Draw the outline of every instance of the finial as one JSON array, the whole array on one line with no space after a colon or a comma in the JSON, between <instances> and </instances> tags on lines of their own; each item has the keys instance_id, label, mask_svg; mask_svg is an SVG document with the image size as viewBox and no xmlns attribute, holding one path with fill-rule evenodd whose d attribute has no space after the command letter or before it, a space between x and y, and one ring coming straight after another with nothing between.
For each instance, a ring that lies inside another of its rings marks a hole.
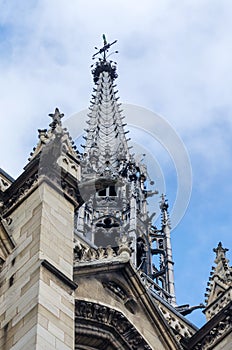
<instances>
[{"instance_id":1,"label":"finial","mask_svg":"<svg viewBox=\"0 0 232 350\"><path fill-rule=\"evenodd\" d=\"M163 193L161 196L160 206L161 212L161 222L163 227L165 226L169 226L170 229L171 227L171 222L170 224L168 209L169 205L165 195Z\"/></svg>"},{"instance_id":2,"label":"finial","mask_svg":"<svg viewBox=\"0 0 232 350\"><path fill-rule=\"evenodd\" d=\"M102 35L103 39L104 46L107 45L107 42L105 34Z\"/></svg>"},{"instance_id":3,"label":"finial","mask_svg":"<svg viewBox=\"0 0 232 350\"><path fill-rule=\"evenodd\" d=\"M49 125L51 128L53 132L58 124L59 127L60 126L62 125L61 121L61 118L65 117L64 116L64 114L60 112L58 108L55 108L55 112L54 113L50 113L49 116L53 119L51 123Z\"/></svg>"},{"instance_id":4,"label":"finial","mask_svg":"<svg viewBox=\"0 0 232 350\"><path fill-rule=\"evenodd\" d=\"M167 211L168 207L169 207L167 199L164 198L167 197L163 194L162 193L161 198L160 207L161 211Z\"/></svg>"},{"instance_id":5,"label":"finial","mask_svg":"<svg viewBox=\"0 0 232 350\"><path fill-rule=\"evenodd\" d=\"M213 250L216 254L215 264L216 263L217 263L221 260L225 260L226 258L226 253L228 250L227 248L223 248L222 244L223 243L219 242L217 248L214 248Z\"/></svg>"},{"instance_id":6,"label":"finial","mask_svg":"<svg viewBox=\"0 0 232 350\"><path fill-rule=\"evenodd\" d=\"M95 48L99 51L93 55L92 58L93 60L97 55L102 54L104 62L105 60L106 62L106 54L111 46L117 42L117 40L116 40L111 43L109 43L107 42L105 34L102 35L103 41L103 47L101 49ZM117 53L117 52L118 51L114 52Z\"/></svg>"},{"instance_id":7,"label":"finial","mask_svg":"<svg viewBox=\"0 0 232 350\"><path fill-rule=\"evenodd\" d=\"M103 34L103 46L100 50L96 47L94 48L98 50L92 57L92 59L95 59L100 53L102 57L103 58L99 58L99 60L94 64L90 66L95 68L92 71L94 82L95 83L97 84L99 77L102 72L108 72L112 80L112 81L117 78L116 69L116 62L111 61L107 61L107 58L114 53L118 53L118 51L113 52L108 55L107 54L111 46L117 42L117 40L116 40L111 43L107 42L105 34Z\"/></svg>"}]
</instances>

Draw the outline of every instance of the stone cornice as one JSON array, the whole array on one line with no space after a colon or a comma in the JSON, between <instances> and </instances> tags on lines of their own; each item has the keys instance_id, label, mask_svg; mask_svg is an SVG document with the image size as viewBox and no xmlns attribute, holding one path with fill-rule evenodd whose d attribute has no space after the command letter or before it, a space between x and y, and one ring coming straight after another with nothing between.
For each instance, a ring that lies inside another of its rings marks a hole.
<instances>
[{"instance_id":1,"label":"stone cornice","mask_svg":"<svg viewBox=\"0 0 232 350\"><path fill-rule=\"evenodd\" d=\"M53 274L60 280L70 288L73 290L76 290L78 286L77 285L77 284L70 279L53 265L48 261L45 259L41 261L41 265L44 267Z\"/></svg>"}]
</instances>

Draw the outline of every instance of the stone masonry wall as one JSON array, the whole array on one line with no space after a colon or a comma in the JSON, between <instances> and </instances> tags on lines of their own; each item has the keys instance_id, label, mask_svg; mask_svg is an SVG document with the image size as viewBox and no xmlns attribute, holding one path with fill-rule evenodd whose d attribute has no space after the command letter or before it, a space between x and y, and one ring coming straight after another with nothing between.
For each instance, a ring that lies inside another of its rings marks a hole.
<instances>
[{"instance_id":1,"label":"stone masonry wall","mask_svg":"<svg viewBox=\"0 0 232 350\"><path fill-rule=\"evenodd\" d=\"M0 275L0 350L30 350L37 349L52 350L56 349L69 350L74 349L74 297L72 288L59 278L59 274L55 274L42 265L42 260L46 260L68 279L72 280L73 258L73 206L60 194L44 182L11 214L12 222L10 226L11 232L16 243L16 248L8 258L4 265Z\"/></svg>"}]
</instances>

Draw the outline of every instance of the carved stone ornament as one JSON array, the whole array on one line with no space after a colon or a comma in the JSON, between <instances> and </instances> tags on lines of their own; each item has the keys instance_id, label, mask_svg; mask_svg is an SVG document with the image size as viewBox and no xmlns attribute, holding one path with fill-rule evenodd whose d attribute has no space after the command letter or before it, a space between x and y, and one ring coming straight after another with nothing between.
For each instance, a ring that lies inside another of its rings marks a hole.
<instances>
[{"instance_id":1,"label":"carved stone ornament","mask_svg":"<svg viewBox=\"0 0 232 350\"><path fill-rule=\"evenodd\" d=\"M159 309L160 309L164 317L168 323L169 325L173 330L176 335L176 339L179 340L183 337L184 338L190 338L193 334L192 330L190 330L187 326L185 322L182 322L180 318L175 316L175 314L171 312L169 312L167 308L165 308L160 305L159 304Z\"/></svg>"},{"instance_id":2,"label":"carved stone ornament","mask_svg":"<svg viewBox=\"0 0 232 350\"><path fill-rule=\"evenodd\" d=\"M81 329L81 324L90 324L89 321L92 321L92 326L93 332L92 336L94 336L94 329L96 330L98 327L101 331L105 328L110 328L112 332L116 332L117 338L122 338L128 349L133 350L152 350L152 348L148 345L144 339L135 328L124 315L120 312L106 306L94 303L81 300L76 300L75 304L76 314L76 333L80 327Z\"/></svg>"},{"instance_id":3,"label":"carved stone ornament","mask_svg":"<svg viewBox=\"0 0 232 350\"><path fill-rule=\"evenodd\" d=\"M38 174L36 173L30 177L19 187L16 190L13 194L4 204L4 209L8 209L15 204L23 197L27 194L30 189L38 182Z\"/></svg>"},{"instance_id":4,"label":"carved stone ornament","mask_svg":"<svg viewBox=\"0 0 232 350\"><path fill-rule=\"evenodd\" d=\"M55 112L54 113L50 113L49 115L52 119L52 121L49 125L53 131L54 130L57 126L61 126L62 125L61 120L64 116L64 114L60 112L58 108L55 108Z\"/></svg>"},{"instance_id":5,"label":"carved stone ornament","mask_svg":"<svg viewBox=\"0 0 232 350\"><path fill-rule=\"evenodd\" d=\"M111 259L117 256L117 248L113 248L109 245L106 247L101 247L101 246L96 249L89 247L88 248L80 245L81 244L76 244L74 250L74 262L79 263L79 262L83 262L99 260L107 259Z\"/></svg>"},{"instance_id":6,"label":"carved stone ornament","mask_svg":"<svg viewBox=\"0 0 232 350\"><path fill-rule=\"evenodd\" d=\"M102 284L105 289L106 289L119 300L123 302L125 306L131 313L135 314L136 312L137 305L135 301L132 297L125 289L125 288L115 281L103 281Z\"/></svg>"},{"instance_id":7,"label":"carved stone ornament","mask_svg":"<svg viewBox=\"0 0 232 350\"><path fill-rule=\"evenodd\" d=\"M212 349L212 346L226 333L232 330L232 314L230 314L224 320L219 322L214 328L210 330L208 334L204 336L204 339L199 342L194 346L193 350L203 350ZM231 309L230 312L231 313Z\"/></svg>"}]
</instances>

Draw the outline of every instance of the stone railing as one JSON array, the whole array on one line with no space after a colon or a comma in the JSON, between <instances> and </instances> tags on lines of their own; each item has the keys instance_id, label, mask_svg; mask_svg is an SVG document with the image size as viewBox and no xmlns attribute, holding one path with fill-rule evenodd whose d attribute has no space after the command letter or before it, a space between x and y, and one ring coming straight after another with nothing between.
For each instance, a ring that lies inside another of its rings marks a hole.
<instances>
[{"instance_id":1,"label":"stone railing","mask_svg":"<svg viewBox=\"0 0 232 350\"><path fill-rule=\"evenodd\" d=\"M179 317L175 316L175 314L168 311L168 309L160 305L158 305L164 317L170 326L174 331L176 333L176 337L178 341L179 340L183 337L184 338L190 338L194 333L193 331L189 329L189 328Z\"/></svg>"}]
</instances>

